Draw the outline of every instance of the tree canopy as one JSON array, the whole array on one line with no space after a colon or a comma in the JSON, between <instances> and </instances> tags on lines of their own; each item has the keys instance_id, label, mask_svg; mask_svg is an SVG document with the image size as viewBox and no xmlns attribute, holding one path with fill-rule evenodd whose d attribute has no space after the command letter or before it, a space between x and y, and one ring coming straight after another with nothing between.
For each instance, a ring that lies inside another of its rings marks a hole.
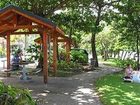
<instances>
[{"instance_id":1,"label":"tree canopy","mask_svg":"<svg viewBox=\"0 0 140 105\"><path fill-rule=\"evenodd\" d=\"M7 5L12 4L28 10L31 11L36 14L50 19L56 23L57 23L57 25L63 29L67 36L68 36L73 39L75 43L75 47L84 47L88 49L92 54L93 59L95 62L95 67L98 67L98 63L97 52L100 53L104 50L117 51L124 49L135 51L137 51L139 57L140 35L140 2L139 0L75 0L41 0L2 0L0 3L1 8L6 6ZM139 63L139 58L138 61Z\"/></svg>"}]
</instances>

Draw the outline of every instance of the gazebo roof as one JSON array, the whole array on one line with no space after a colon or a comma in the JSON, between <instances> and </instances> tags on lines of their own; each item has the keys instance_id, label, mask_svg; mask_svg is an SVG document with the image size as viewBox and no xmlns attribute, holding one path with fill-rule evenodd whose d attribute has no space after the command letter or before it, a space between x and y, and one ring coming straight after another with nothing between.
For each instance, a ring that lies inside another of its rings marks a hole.
<instances>
[{"instance_id":1,"label":"gazebo roof","mask_svg":"<svg viewBox=\"0 0 140 105\"><path fill-rule=\"evenodd\" d=\"M23 27L23 29L27 28L29 29L31 25L34 27L36 27L35 25L33 26L32 23L38 24L41 28L42 28L42 27L52 31L54 31L55 34L59 34L59 36L65 39L69 40L69 38L65 36L64 32L56 26L57 25L50 20L34 14L34 13L27 11L19 7L12 5L10 5L0 10L0 36L3 36L8 32L12 33L13 32L17 30L18 29L22 29Z\"/></svg>"},{"instance_id":2,"label":"gazebo roof","mask_svg":"<svg viewBox=\"0 0 140 105\"><path fill-rule=\"evenodd\" d=\"M55 24L50 20L46 18L44 18L40 16L34 14L33 12L27 11L19 7L12 5L10 5L0 10L0 15L6 12L7 11L12 10L10 11L16 10L16 11L24 14L29 16L33 18L41 21L45 23L46 24L48 24L53 27L56 27L56 24Z\"/></svg>"}]
</instances>

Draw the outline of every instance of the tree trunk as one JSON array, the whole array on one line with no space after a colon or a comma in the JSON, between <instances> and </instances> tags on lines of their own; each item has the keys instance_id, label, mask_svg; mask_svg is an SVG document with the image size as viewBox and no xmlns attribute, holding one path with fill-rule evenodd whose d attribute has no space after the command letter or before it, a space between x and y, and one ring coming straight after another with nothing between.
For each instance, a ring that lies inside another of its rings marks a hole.
<instances>
[{"instance_id":1,"label":"tree trunk","mask_svg":"<svg viewBox=\"0 0 140 105\"><path fill-rule=\"evenodd\" d=\"M104 51L102 47L101 52L102 59L104 59Z\"/></svg>"},{"instance_id":2,"label":"tree trunk","mask_svg":"<svg viewBox=\"0 0 140 105\"><path fill-rule=\"evenodd\" d=\"M96 50L96 45L95 38L97 37L95 37L98 32L98 28L100 21L101 16L101 12L102 6L99 6L98 13L95 23L95 25L93 26L95 26L92 30L91 44L92 51L92 55L94 63L95 64L92 66L97 67L100 66L98 64L98 60Z\"/></svg>"},{"instance_id":3,"label":"tree trunk","mask_svg":"<svg viewBox=\"0 0 140 105\"><path fill-rule=\"evenodd\" d=\"M115 52L114 50L113 55L114 53L113 58L116 58L116 51Z\"/></svg>"},{"instance_id":4,"label":"tree trunk","mask_svg":"<svg viewBox=\"0 0 140 105\"><path fill-rule=\"evenodd\" d=\"M109 52L109 58L113 58L113 51L111 49Z\"/></svg>"},{"instance_id":5,"label":"tree trunk","mask_svg":"<svg viewBox=\"0 0 140 105\"><path fill-rule=\"evenodd\" d=\"M122 51L122 53L120 57L123 61L123 59L124 51Z\"/></svg>"},{"instance_id":6,"label":"tree trunk","mask_svg":"<svg viewBox=\"0 0 140 105\"><path fill-rule=\"evenodd\" d=\"M92 55L94 63L93 67L94 65L94 67L98 67L98 61L97 57L96 48L95 37L95 33L92 33L91 43L92 51Z\"/></svg>"},{"instance_id":7,"label":"tree trunk","mask_svg":"<svg viewBox=\"0 0 140 105\"><path fill-rule=\"evenodd\" d=\"M109 59L108 51L106 48L104 51L104 61L107 61L108 57Z\"/></svg>"}]
</instances>

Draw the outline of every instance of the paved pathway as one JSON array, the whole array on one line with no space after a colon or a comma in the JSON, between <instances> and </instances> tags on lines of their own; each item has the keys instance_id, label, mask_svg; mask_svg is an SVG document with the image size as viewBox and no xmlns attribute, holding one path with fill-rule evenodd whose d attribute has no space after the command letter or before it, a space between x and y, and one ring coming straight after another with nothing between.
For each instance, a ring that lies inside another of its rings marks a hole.
<instances>
[{"instance_id":1,"label":"paved pathway","mask_svg":"<svg viewBox=\"0 0 140 105\"><path fill-rule=\"evenodd\" d=\"M97 94L95 90L95 86L94 81L98 78L102 76L110 73L119 71L119 69L105 66L102 66L100 71L91 71L78 75L66 78L67 77L50 77L47 85L43 84L43 79L42 77L34 76L32 77L32 81L28 82L26 82L20 81L18 77L4 78L1 77L0 79L6 83L6 84L10 84L15 86L23 88L28 88L31 92L32 90L32 95L37 98L39 97L39 105L102 105Z\"/></svg>"}]
</instances>

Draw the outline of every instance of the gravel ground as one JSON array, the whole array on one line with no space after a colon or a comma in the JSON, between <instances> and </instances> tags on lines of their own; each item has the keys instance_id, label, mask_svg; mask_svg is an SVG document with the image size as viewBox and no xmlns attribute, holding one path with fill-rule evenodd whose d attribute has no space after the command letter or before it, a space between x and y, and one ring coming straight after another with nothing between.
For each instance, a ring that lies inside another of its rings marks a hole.
<instances>
[{"instance_id":1,"label":"gravel ground","mask_svg":"<svg viewBox=\"0 0 140 105\"><path fill-rule=\"evenodd\" d=\"M97 92L95 90L95 86L94 81L96 81L96 79L107 74L120 71L120 69L106 66L101 65L101 70L90 71L88 72L77 75L70 77L49 77L48 83L47 85L43 83L43 78L40 76L32 76L32 80L30 81L21 81L17 75L17 77L13 76L9 78L4 77L0 77L0 81L1 79L5 84L9 84L20 88L28 88L31 92L32 96L38 100L38 105L102 105L102 104L99 99Z\"/></svg>"}]
</instances>

